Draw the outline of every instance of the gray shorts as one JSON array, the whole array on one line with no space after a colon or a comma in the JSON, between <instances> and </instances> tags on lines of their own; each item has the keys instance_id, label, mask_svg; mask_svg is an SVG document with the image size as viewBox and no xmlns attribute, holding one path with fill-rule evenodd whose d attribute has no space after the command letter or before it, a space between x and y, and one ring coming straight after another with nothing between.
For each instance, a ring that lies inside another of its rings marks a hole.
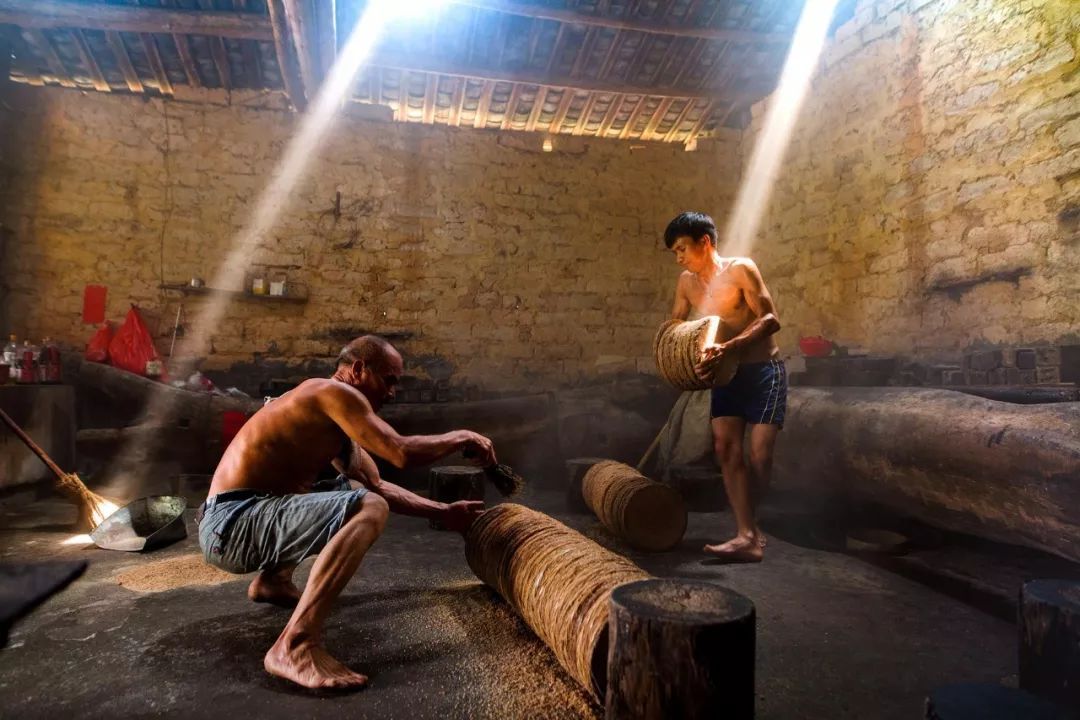
<instances>
[{"instance_id":1,"label":"gray shorts","mask_svg":"<svg viewBox=\"0 0 1080 720\"><path fill-rule=\"evenodd\" d=\"M206 562L225 571L240 574L295 565L307 558L318 554L356 510L367 489L352 490L345 476L339 476L335 480L319 482L308 494L276 495L245 490L226 492L207 499L199 526L199 540Z\"/></svg>"}]
</instances>

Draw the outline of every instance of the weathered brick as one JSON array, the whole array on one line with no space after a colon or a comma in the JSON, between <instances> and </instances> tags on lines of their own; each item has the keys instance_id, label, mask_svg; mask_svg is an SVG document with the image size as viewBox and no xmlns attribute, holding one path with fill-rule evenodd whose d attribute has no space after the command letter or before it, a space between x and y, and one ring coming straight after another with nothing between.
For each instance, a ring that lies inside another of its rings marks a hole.
<instances>
[{"instance_id":1,"label":"weathered brick","mask_svg":"<svg viewBox=\"0 0 1080 720\"><path fill-rule=\"evenodd\" d=\"M1061 353L1058 347L1041 347L1035 349L1036 355L1036 363L1037 367L1054 366L1061 366Z\"/></svg>"},{"instance_id":2,"label":"weathered brick","mask_svg":"<svg viewBox=\"0 0 1080 720\"><path fill-rule=\"evenodd\" d=\"M1050 367L1040 367L1035 371L1036 377L1036 382L1039 384L1056 384L1060 382L1060 374L1059 367L1055 366Z\"/></svg>"},{"instance_id":3,"label":"weathered brick","mask_svg":"<svg viewBox=\"0 0 1080 720\"><path fill-rule=\"evenodd\" d=\"M1016 351L1016 367L1022 370L1034 370L1037 364L1036 359L1036 351L1032 349L1020 349Z\"/></svg>"}]
</instances>

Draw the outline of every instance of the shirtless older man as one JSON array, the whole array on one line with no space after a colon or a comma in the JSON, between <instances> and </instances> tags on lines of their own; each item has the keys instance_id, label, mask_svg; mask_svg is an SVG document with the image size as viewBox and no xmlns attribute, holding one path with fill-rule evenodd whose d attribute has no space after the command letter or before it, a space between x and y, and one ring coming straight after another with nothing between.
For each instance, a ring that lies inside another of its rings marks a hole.
<instances>
[{"instance_id":1,"label":"shirtless older man","mask_svg":"<svg viewBox=\"0 0 1080 720\"><path fill-rule=\"evenodd\" d=\"M251 599L295 608L287 625L265 656L264 667L270 673L310 688L346 688L363 686L368 680L331 657L322 646L322 627L333 602L356 571L364 555L382 532L389 511L440 519L447 528L465 531L483 509L483 502L434 503L380 479L368 451L400 467L429 463L459 450L471 450L483 465L497 462L490 439L465 429L432 436L401 436L375 414L392 397L403 371L402 357L386 340L366 335L349 343L340 353L333 377L306 381L256 413L232 441L217 468L205 503L199 513L199 539L207 562L232 573L260 572L247 591ZM302 594L291 581L292 571L303 559L317 555ZM316 486L317 473L333 463L343 473L329 490Z\"/></svg>"},{"instance_id":2,"label":"shirtless older man","mask_svg":"<svg viewBox=\"0 0 1080 720\"><path fill-rule=\"evenodd\" d=\"M672 317L685 321L693 309L698 316L717 315L736 335L706 350L696 372L704 378L726 353L737 353L739 367L730 384L712 389L711 420L716 458L722 469L726 492L737 524L737 536L722 544L705 546L706 551L731 562L758 562L763 558L764 538L758 527L755 514L757 498L769 484L775 441L784 421L787 390L786 371L773 336L780 328L777 312L756 264L750 258L722 258L716 249L717 231L711 216L689 211L674 218L665 230L665 246L674 251L678 264L686 269L678 279ZM750 428L749 468L744 460L744 438L747 424Z\"/></svg>"}]
</instances>

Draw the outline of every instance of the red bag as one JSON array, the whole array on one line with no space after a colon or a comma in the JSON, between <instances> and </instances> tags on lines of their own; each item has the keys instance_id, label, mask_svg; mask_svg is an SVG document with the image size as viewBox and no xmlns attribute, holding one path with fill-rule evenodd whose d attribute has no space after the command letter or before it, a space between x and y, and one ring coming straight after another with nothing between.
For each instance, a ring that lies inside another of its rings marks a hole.
<instances>
[{"instance_id":1,"label":"red bag","mask_svg":"<svg viewBox=\"0 0 1080 720\"><path fill-rule=\"evenodd\" d=\"M89 361L101 363L106 363L108 359L109 347L113 337L112 325L108 322L103 322L91 338L84 354L85 359Z\"/></svg>"},{"instance_id":2,"label":"red bag","mask_svg":"<svg viewBox=\"0 0 1080 720\"><path fill-rule=\"evenodd\" d=\"M147 362L160 359L150 334L136 307L132 306L124 322L114 336L109 346L109 363L114 366L142 376L146 376Z\"/></svg>"}]
</instances>

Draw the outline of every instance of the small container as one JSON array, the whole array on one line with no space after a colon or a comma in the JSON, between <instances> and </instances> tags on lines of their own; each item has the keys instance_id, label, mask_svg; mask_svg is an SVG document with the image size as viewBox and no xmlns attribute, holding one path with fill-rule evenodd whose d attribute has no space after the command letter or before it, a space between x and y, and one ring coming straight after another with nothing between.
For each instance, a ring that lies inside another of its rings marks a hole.
<instances>
[{"instance_id":1,"label":"small container","mask_svg":"<svg viewBox=\"0 0 1080 720\"><path fill-rule=\"evenodd\" d=\"M161 361L157 359L148 360L145 367L145 375L150 378L159 378L162 374L163 367Z\"/></svg>"},{"instance_id":2,"label":"small container","mask_svg":"<svg viewBox=\"0 0 1080 720\"><path fill-rule=\"evenodd\" d=\"M262 296L267 294L267 283L265 278L261 277L257 277L252 280L252 286L251 288L252 294Z\"/></svg>"},{"instance_id":3,"label":"small container","mask_svg":"<svg viewBox=\"0 0 1080 720\"><path fill-rule=\"evenodd\" d=\"M284 278L270 281L270 296L281 297L286 294L286 283Z\"/></svg>"},{"instance_id":4,"label":"small container","mask_svg":"<svg viewBox=\"0 0 1080 720\"><path fill-rule=\"evenodd\" d=\"M204 287L204 282L202 278L192 277L189 282L190 287L195 288L200 288Z\"/></svg>"}]
</instances>

